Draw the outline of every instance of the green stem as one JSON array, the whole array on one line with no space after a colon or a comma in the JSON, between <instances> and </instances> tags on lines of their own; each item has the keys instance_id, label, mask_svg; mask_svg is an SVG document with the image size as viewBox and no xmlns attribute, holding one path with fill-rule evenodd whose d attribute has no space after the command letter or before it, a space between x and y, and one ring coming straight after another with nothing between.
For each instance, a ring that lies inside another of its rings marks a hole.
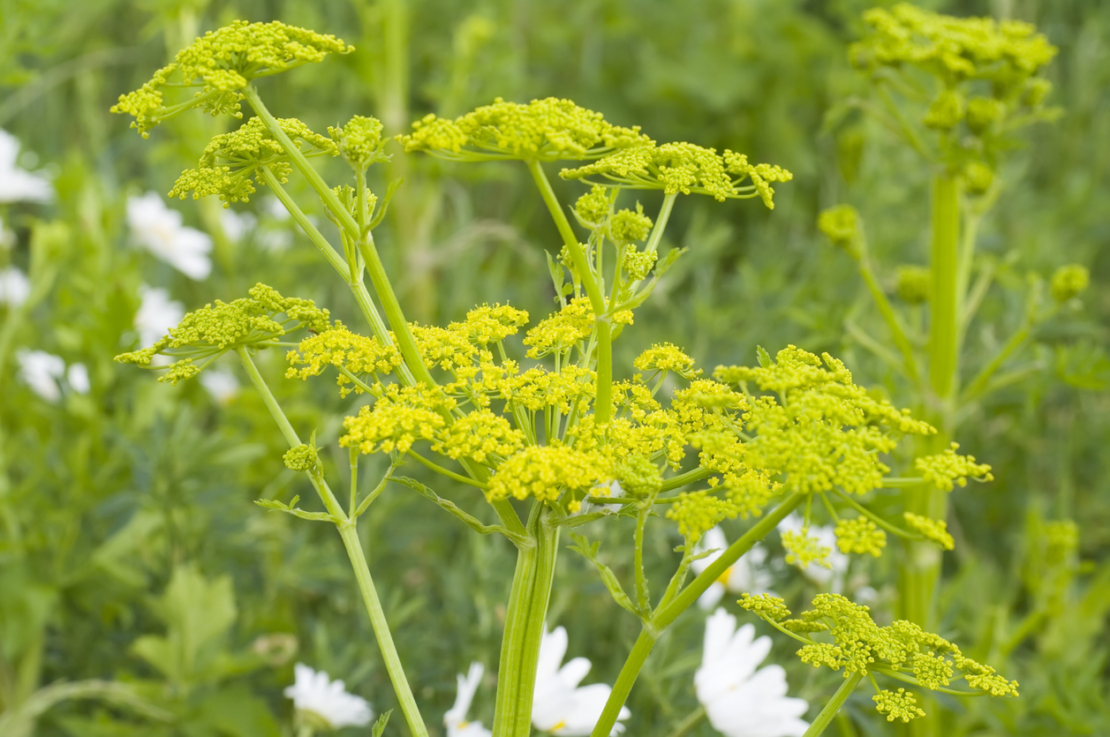
<instances>
[{"instance_id":1,"label":"green stem","mask_svg":"<svg viewBox=\"0 0 1110 737\"><path fill-rule=\"evenodd\" d=\"M794 492L731 545L668 604L662 606L644 626L616 681L600 718L590 737L608 737L647 657L661 633L700 597L702 593L745 553L749 550L807 498L807 493Z\"/></svg>"},{"instance_id":2,"label":"green stem","mask_svg":"<svg viewBox=\"0 0 1110 737\"><path fill-rule=\"evenodd\" d=\"M357 532L356 523L352 520L338 527L355 573L358 583L382 657L410 732L416 737L427 737L428 732L416 703L392 638L387 620L374 586Z\"/></svg>"},{"instance_id":3,"label":"green stem","mask_svg":"<svg viewBox=\"0 0 1110 737\"><path fill-rule=\"evenodd\" d=\"M979 373L971 382L963 393L961 399L961 404L972 401L984 393L992 377L1009 357L1018 350L1029 336L1031 331L1031 325L1027 322L1014 334L1003 348Z\"/></svg>"},{"instance_id":4,"label":"green stem","mask_svg":"<svg viewBox=\"0 0 1110 737\"><path fill-rule=\"evenodd\" d=\"M410 329L376 248L372 234L368 232L364 238L359 238L357 243L365 261L367 272L383 306L384 311L397 339L398 346L417 381L433 386L437 386L428 369L416 345Z\"/></svg>"},{"instance_id":5,"label":"green stem","mask_svg":"<svg viewBox=\"0 0 1110 737\"><path fill-rule=\"evenodd\" d=\"M284 131L262 101L255 87L250 84L241 90L245 99L288 155L292 163L305 177L329 210L333 213L342 229L353 239L358 239L360 234L358 225L350 213L300 150Z\"/></svg>"},{"instance_id":6,"label":"green stem","mask_svg":"<svg viewBox=\"0 0 1110 737\"><path fill-rule=\"evenodd\" d=\"M609 422L611 413L612 369L611 324L606 313L607 307L599 282L601 275L594 276L586 255L547 179L540 162L529 159L527 165L566 246L588 296L596 319L595 327L598 340L597 363L597 395L595 403L596 422L602 426Z\"/></svg>"},{"instance_id":7,"label":"green stem","mask_svg":"<svg viewBox=\"0 0 1110 737\"><path fill-rule=\"evenodd\" d=\"M803 737L819 737L831 723L847 699L863 677L861 673L856 672L850 675L838 689L804 734Z\"/></svg>"},{"instance_id":8,"label":"green stem","mask_svg":"<svg viewBox=\"0 0 1110 737\"><path fill-rule=\"evenodd\" d=\"M645 625L637 639L615 683L601 715L589 737L609 737L615 723L637 677L658 638L656 634Z\"/></svg>"},{"instance_id":9,"label":"green stem","mask_svg":"<svg viewBox=\"0 0 1110 737\"><path fill-rule=\"evenodd\" d=\"M361 544L358 538L356 523L345 515L320 473L308 473L309 477L329 512L337 519L341 521L337 526L351 562L385 664L411 733L417 737L427 737L428 733L417 707L391 636L386 618L372 581ZM290 447L300 446L301 442L245 348L239 346L236 350L248 375L259 392Z\"/></svg>"},{"instance_id":10,"label":"green stem","mask_svg":"<svg viewBox=\"0 0 1110 737\"><path fill-rule=\"evenodd\" d=\"M959 318L958 309L960 302L957 291L959 272L959 184L955 178L941 175L934 178L933 187L933 236L931 254L931 267L932 285L930 299L931 313L929 347L929 370L931 386L938 400L945 404L952 396L957 379L958 362Z\"/></svg>"},{"instance_id":11,"label":"green stem","mask_svg":"<svg viewBox=\"0 0 1110 737\"><path fill-rule=\"evenodd\" d=\"M677 596L673 602L654 615L652 623L656 630L661 631L667 627L702 595L707 588L720 578L728 568L732 565L757 542L764 538L792 511L809 497L807 493L794 492L732 544L715 560L708 566Z\"/></svg>"},{"instance_id":12,"label":"green stem","mask_svg":"<svg viewBox=\"0 0 1110 737\"><path fill-rule=\"evenodd\" d=\"M494 737L528 737L531 733L531 716L539 651L546 625L546 615L554 576L559 530L552 522L550 512L542 502L535 502L529 519L527 533L533 544L528 546L519 546L518 559L507 612L501 652L493 731Z\"/></svg>"},{"instance_id":13,"label":"green stem","mask_svg":"<svg viewBox=\"0 0 1110 737\"><path fill-rule=\"evenodd\" d=\"M484 490L488 490L488 484L474 480L474 479L455 473L441 466L410 449L407 454L415 459L430 470L464 484Z\"/></svg>"},{"instance_id":14,"label":"green stem","mask_svg":"<svg viewBox=\"0 0 1110 737\"><path fill-rule=\"evenodd\" d=\"M859 262L860 272L880 312L887 324L893 339L902 356L904 369L907 375L915 385L920 383L913 349L892 306L878 282L871 268L866 252L861 255Z\"/></svg>"},{"instance_id":15,"label":"green stem","mask_svg":"<svg viewBox=\"0 0 1110 737\"><path fill-rule=\"evenodd\" d=\"M688 484L702 480L712 475L714 471L707 468L698 467L692 470L671 478L664 481L659 493L661 493L677 489Z\"/></svg>"}]
</instances>

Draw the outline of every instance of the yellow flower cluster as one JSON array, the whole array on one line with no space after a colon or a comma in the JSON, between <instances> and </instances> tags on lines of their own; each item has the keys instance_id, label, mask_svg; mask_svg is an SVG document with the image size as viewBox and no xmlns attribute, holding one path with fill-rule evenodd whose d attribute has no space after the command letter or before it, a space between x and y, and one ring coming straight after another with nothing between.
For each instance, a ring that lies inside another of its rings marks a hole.
<instances>
[{"instance_id":1,"label":"yellow flower cluster","mask_svg":"<svg viewBox=\"0 0 1110 737\"><path fill-rule=\"evenodd\" d=\"M367 337L349 332L339 321L332 330L307 337L300 344L298 350L288 352L287 357L291 367L286 371L286 377L304 379L321 374L327 366L341 367L358 376L370 376L375 383L387 376L400 366L402 358L395 345L384 345L375 337ZM345 397L352 389L361 393L362 389L352 386L351 380L340 372L337 381Z\"/></svg>"},{"instance_id":2,"label":"yellow flower cluster","mask_svg":"<svg viewBox=\"0 0 1110 737\"><path fill-rule=\"evenodd\" d=\"M904 518L909 527L927 539L939 545L946 550L954 550L954 541L952 537L947 531L945 520L935 520L909 512L904 512Z\"/></svg>"},{"instance_id":3,"label":"yellow flower cluster","mask_svg":"<svg viewBox=\"0 0 1110 737\"><path fill-rule=\"evenodd\" d=\"M195 40L191 45L178 52L173 63L161 69L140 89L120 97L112 112L130 114L136 118L132 125L146 138L150 130L166 118L182 110L199 106L211 114L230 114L240 117L239 104L242 99L242 90L253 78L275 74L312 62L320 62L328 53L346 53L354 49L337 38L276 22L254 23L240 20ZM163 100L163 90L177 74L185 86L201 88L191 103L165 108Z\"/></svg>"},{"instance_id":4,"label":"yellow flower cluster","mask_svg":"<svg viewBox=\"0 0 1110 737\"><path fill-rule=\"evenodd\" d=\"M487 498L491 500L511 497L524 499L530 496L542 501L555 501L565 489L583 495L604 480L607 471L590 455L563 445L529 446L505 461L490 480Z\"/></svg>"},{"instance_id":5,"label":"yellow flower cluster","mask_svg":"<svg viewBox=\"0 0 1110 737\"><path fill-rule=\"evenodd\" d=\"M983 481L992 481L991 467L986 464L976 464L974 456L963 456L955 453L959 445L953 442L950 447L940 454L918 458L915 462L915 468L922 472L925 481L944 491L952 491L955 485L966 486L968 477Z\"/></svg>"},{"instance_id":6,"label":"yellow flower cluster","mask_svg":"<svg viewBox=\"0 0 1110 737\"><path fill-rule=\"evenodd\" d=\"M1019 84L1053 59L1058 50L1030 24L1012 20L999 22L985 17L960 18L938 14L907 4L900 4L889 10L878 8L867 11L862 19L873 30L867 38L852 45L849 56L857 66L869 68L907 64L916 66L946 79L957 80L973 78L988 79L999 84Z\"/></svg>"},{"instance_id":7,"label":"yellow flower cluster","mask_svg":"<svg viewBox=\"0 0 1110 737\"><path fill-rule=\"evenodd\" d=\"M654 344L635 359L633 364L636 369L643 371L673 372L686 379L694 379L702 372L694 369L695 361L680 349L672 344L668 343Z\"/></svg>"},{"instance_id":8,"label":"yellow flower cluster","mask_svg":"<svg viewBox=\"0 0 1110 737\"><path fill-rule=\"evenodd\" d=\"M899 267L896 274L896 292L901 300L909 304L922 304L929 300L932 287L932 275L929 268L915 265L905 265Z\"/></svg>"},{"instance_id":9,"label":"yellow flower cluster","mask_svg":"<svg viewBox=\"0 0 1110 737\"><path fill-rule=\"evenodd\" d=\"M1059 268L1054 274L1051 280L1050 291L1053 299L1059 303L1066 302L1082 293L1088 288L1090 280L1088 268L1077 264L1071 264Z\"/></svg>"},{"instance_id":10,"label":"yellow flower cluster","mask_svg":"<svg viewBox=\"0 0 1110 737\"><path fill-rule=\"evenodd\" d=\"M679 501L671 505L666 514L667 518L677 522L679 533L685 537L690 545L697 542L703 534L725 519L735 515L733 506L726 500L718 498L703 490L682 494Z\"/></svg>"},{"instance_id":11,"label":"yellow flower cluster","mask_svg":"<svg viewBox=\"0 0 1110 737\"><path fill-rule=\"evenodd\" d=\"M588 299L584 297L578 297L573 299L556 314L542 321L528 331L524 340L525 345L531 346L527 354L531 358L539 358L551 354L565 354L589 337L593 331L595 318Z\"/></svg>"},{"instance_id":12,"label":"yellow flower cluster","mask_svg":"<svg viewBox=\"0 0 1110 737\"><path fill-rule=\"evenodd\" d=\"M860 219L857 210L850 205L840 204L823 210L818 217L817 225L819 230L835 245L846 250L855 257L859 256L859 249L858 236L860 228Z\"/></svg>"},{"instance_id":13,"label":"yellow flower cluster","mask_svg":"<svg viewBox=\"0 0 1110 737\"><path fill-rule=\"evenodd\" d=\"M761 390L777 392L781 402L767 396L756 397L753 408L744 416L746 428L758 435L745 444L745 462L748 466L785 474L794 489L806 492L824 492L839 487L851 493L862 494L881 486L883 475L890 470L877 456L892 451L901 436L905 433L927 435L936 431L928 424L914 419L906 412L869 396L864 389L852 383L851 374L842 363L825 354L822 359L790 345L778 353L775 361L759 368L719 367L714 374L718 380L745 385L753 381Z\"/></svg>"},{"instance_id":14,"label":"yellow flower cluster","mask_svg":"<svg viewBox=\"0 0 1110 737\"><path fill-rule=\"evenodd\" d=\"M622 149L596 162L574 169L564 169L560 174L563 178L589 181L598 176L606 182L633 189L659 189L668 194L707 194L720 201L759 196L768 208L774 208L772 183L791 181L793 174L777 166L749 163L746 156L727 150L722 153L689 143L672 143L657 145L652 143Z\"/></svg>"},{"instance_id":15,"label":"yellow flower cluster","mask_svg":"<svg viewBox=\"0 0 1110 737\"><path fill-rule=\"evenodd\" d=\"M496 304L492 306L486 304L469 311L464 324L453 323L451 327L465 329L468 339L475 345L484 346L490 343L499 342L517 332L519 328L527 324L530 318L527 311L515 309L508 305Z\"/></svg>"},{"instance_id":16,"label":"yellow flower cluster","mask_svg":"<svg viewBox=\"0 0 1110 737\"><path fill-rule=\"evenodd\" d=\"M481 161L513 159L546 161L592 159L624 147L649 143L650 139L640 133L638 127L626 128L611 125L599 113L579 107L569 100L554 98L535 100L527 104L511 103L498 98L492 104L480 107L451 121L431 114L413 124L413 133L400 137L406 152L421 151L456 161Z\"/></svg>"},{"instance_id":17,"label":"yellow flower cluster","mask_svg":"<svg viewBox=\"0 0 1110 737\"><path fill-rule=\"evenodd\" d=\"M785 559L788 564L796 565L801 568L807 568L812 562L827 568L831 568L831 564L827 560L828 555L832 552L831 548L821 545L819 539L808 534L808 527L803 527L800 532L789 530L783 531L781 535L782 543L787 552Z\"/></svg>"},{"instance_id":18,"label":"yellow flower cluster","mask_svg":"<svg viewBox=\"0 0 1110 737\"><path fill-rule=\"evenodd\" d=\"M487 463L490 455L495 455L505 458L513 455L524 446L524 434L511 426L507 420L486 408L481 408L458 419L438 433L432 446L432 450L453 459L467 458L479 463Z\"/></svg>"},{"instance_id":19,"label":"yellow flower cluster","mask_svg":"<svg viewBox=\"0 0 1110 737\"><path fill-rule=\"evenodd\" d=\"M965 657L956 645L905 620L898 620L885 627L876 626L866 606L857 605L837 594L819 594L813 601L813 608L792 621L782 599L765 594L755 597L747 595L737 603L780 628L796 633L806 643L797 653L803 662L850 674L895 673L903 679L931 690L949 687L957 670L970 687L993 696L1017 695L1017 683L1001 678L992 668ZM900 689L895 692L881 689L875 699L879 713L887 714L889 721L899 717L906 721L925 714L915 704L913 695ZM827 632L833 642L812 640L807 633Z\"/></svg>"},{"instance_id":20,"label":"yellow flower cluster","mask_svg":"<svg viewBox=\"0 0 1110 737\"><path fill-rule=\"evenodd\" d=\"M207 363L223 353L241 346L252 346L267 343L301 327L321 333L330 329L328 310L317 308L311 300L283 297L274 289L260 283L249 290L249 297L226 303L219 301L186 314L177 326L169 329L169 334L147 348L117 356L116 361L149 367L154 355L186 356L168 367L169 371L158 379L173 384L197 375L203 367L194 363L193 358L202 358Z\"/></svg>"},{"instance_id":21,"label":"yellow flower cluster","mask_svg":"<svg viewBox=\"0 0 1110 737\"><path fill-rule=\"evenodd\" d=\"M356 171L363 171L370 165L377 162L386 161L390 158L384 151L385 141L382 137L383 124L377 118L362 116L353 116L343 127L328 127L329 134L343 157Z\"/></svg>"},{"instance_id":22,"label":"yellow flower cluster","mask_svg":"<svg viewBox=\"0 0 1110 737\"><path fill-rule=\"evenodd\" d=\"M877 527L873 521L865 517L860 517L851 519L846 518L839 521L835 529L838 549L845 554L862 554L869 553L876 557L880 556L882 550L886 545L887 540L885 532Z\"/></svg>"},{"instance_id":23,"label":"yellow flower cluster","mask_svg":"<svg viewBox=\"0 0 1110 737\"><path fill-rule=\"evenodd\" d=\"M363 406L357 415L345 418L344 425L346 433L340 440L340 446L357 448L360 453L369 454L377 451L388 452L398 451L405 454L417 440L435 440L439 431L446 427L445 411L453 408L454 401L445 397L437 389L423 385L404 387L389 385L382 388L382 394L373 405Z\"/></svg>"},{"instance_id":24,"label":"yellow flower cluster","mask_svg":"<svg viewBox=\"0 0 1110 737\"><path fill-rule=\"evenodd\" d=\"M280 182L285 182L291 170L287 153L260 118L255 117L235 131L215 136L204 150L196 168L183 170L168 196L183 199L190 194L194 199L217 194L227 207L232 202L249 201L249 196L256 191L250 180L252 175L262 184L257 171L264 167L269 168ZM335 143L327 137L315 133L298 119L278 119L279 126L294 141L300 143L306 156L337 155L339 151Z\"/></svg>"}]
</instances>

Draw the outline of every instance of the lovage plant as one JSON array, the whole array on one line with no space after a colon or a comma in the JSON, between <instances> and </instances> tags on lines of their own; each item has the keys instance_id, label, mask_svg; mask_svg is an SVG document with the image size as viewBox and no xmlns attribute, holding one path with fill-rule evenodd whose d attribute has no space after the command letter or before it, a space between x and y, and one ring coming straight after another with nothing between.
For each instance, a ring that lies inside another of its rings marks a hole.
<instances>
[{"instance_id":1,"label":"lovage plant","mask_svg":"<svg viewBox=\"0 0 1110 737\"><path fill-rule=\"evenodd\" d=\"M163 382L189 381L224 353L235 352L289 445L284 464L308 477L325 511L307 511L293 501L259 500L265 508L336 525L350 559L383 658L410 733L426 736L425 719L403 668L359 538L358 521L391 484L417 493L479 534L501 536L517 549L500 656L493 735L528 736L533 724L553 733L607 735L621 731L628 695L657 640L734 562L795 509L803 510L805 527L783 539L801 566L830 554L807 530L815 506L837 518L838 546L847 553L879 554L889 531L920 543L951 546L942 519L908 513L906 528L890 524L860 501L871 490L931 483L943 488L988 475L990 469L948 449L916 459L920 476L897 477L885 461L904 439L935 437L936 428L858 387L843 362L789 346L773 357L760 348L758 367L722 366L707 376L681 348L665 343L646 345L631 367L615 367L612 347L681 251L659 249L678 196L706 194L721 202L756 198L773 208L774 186L792 179L784 169L689 143L657 143L636 127L619 127L567 100L498 101L451 120L428 116L398 139L405 153L387 153L381 122L359 115L325 135L271 114L261 98L258 80L351 49L338 39L283 25L236 23L197 40L139 91L123 96L115 110L133 115L143 136L165 119L193 108L240 118L244 101L254 115L236 131L217 136L173 187L173 195L245 201L262 185L272 191L353 293L369 335L334 320L326 309L259 284L245 297L191 311L165 338L118 360L164 371ZM453 162L526 166L563 242L558 258L548 258L558 308L537 321L509 304L484 303L445 327L407 322L373 237L393 189L378 197L367 187L367 169L389 156L421 152ZM880 712L905 719L920 715L908 693L881 688L872 674L951 693L1015 694L1015 686L962 656L956 646L909 624L877 629L863 608L838 599L818 600L816 614L785 622L781 602L762 598L749 606L778 627L802 637L806 662L845 668L849 678L804 733L820 734L863 675L875 683ZM642 627L612 690L574 691L583 674L575 660L561 667L567 635L547 632L546 618L563 534L596 569L616 604ZM338 443L349 452L349 490L343 497L333 491L312 432L293 426L254 363L258 351L288 348L288 379L307 379L333 371L340 395L358 400ZM622 582L588 537L594 523L621 525L633 579ZM746 533L704 566L698 543L719 521L738 518L755 520ZM680 540L670 579L651 582L644 561L649 534ZM304 211L285 186L295 172L307 181L336 227L329 238ZM474 493L460 505L398 471L415 463ZM369 492L360 492L360 457L369 453L388 456L388 469ZM341 157L351 168L351 178L333 187L315 170L310 157ZM585 188L572 207L558 200L545 166L567 161L559 176ZM625 190L658 190L663 203L655 217L620 204ZM460 726L478 681L460 678L460 700L446 722ZM699 691L713 691L705 681L730 669L718 662L699 676ZM950 688L954 662L970 688ZM165 97L195 88L195 96L176 102ZM716 698L709 718L726 713ZM717 626L711 643L733 631ZM798 734L796 714L784 729ZM484 505L498 518L487 525Z\"/></svg>"}]
</instances>

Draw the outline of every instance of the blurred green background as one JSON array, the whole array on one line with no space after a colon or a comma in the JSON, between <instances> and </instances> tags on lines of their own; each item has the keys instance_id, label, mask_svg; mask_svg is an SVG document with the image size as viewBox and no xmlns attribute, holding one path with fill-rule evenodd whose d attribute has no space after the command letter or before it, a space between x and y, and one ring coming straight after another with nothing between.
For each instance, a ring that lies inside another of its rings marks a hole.
<instances>
[{"instance_id":1,"label":"blurred green background","mask_svg":"<svg viewBox=\"0 0 1110 737\"><path fill-rule=\"evenodd\" d=\"M256 213L259 226L235 240L215 200L170 205L216 239L213 275L195 282L133 246L125 218L126 197L168 188L226 122L194 114L174 118L144 141L107 109L195 36L237 18L285 22L340 36L358 50L262 83L269 109L323 130L356 114L376 115L394 135L427 112L456 115L495 98L566 97L657 138L732 149L794 171L795 181L779 186L773 213L754 202L679 201L666 245L689 248L617 343L618 379L648 342L672 340L708 366L754 361L756 344L774 351L790 343L843 358L861 382L899 398L887 369L851 339L848 324L882 330L850 260L816 233L816 215L831 203L852 202L864 215L883 284L893 290L894 266L928 259L928 173L881 129L861 119L825 125L831 106L866 89L845 58L871 0L708 0L686 3L634 0L454 2L229 2L133 0L0 0L0 126L22 142L22 168L49 171L58 191L53 204L0 204L8 239L0 260L30 273L38 294L29 310L0 309L0 712L24 714L20 735L290 735L291 704L281 696L297 660L328 671L383 712L394 701L337 535L328 527L262 511L252 500L302 494L302 480L281 464L282 442L259 398L247 388L220 402L193 381L171 388L111 357L134 346L140 283L163 287L188 309L241 295L258 280L325 305L350 324L360 324L355 304L306 239L269 213L265 193L234 209ZM1032 20L1061 51L1048 70L1062 119L1032 129L1001 171L1006 191L984 225L979 247L1001 274L967 340L971 356L990 356L1019 325L1026 278L1074 261L1092 269L1092 287L1072 315L1042 326L1014 365L1031 367L1028 381L992 396L956 432L962 449L993 465L996 481L952 494L956 550L947 556L941 596L942 630L1022 684L1020 700L942 701L945 735L1109 735L1110 487L1108 480L1110 261L1110 4L1080 0L921 3L936 10ZM554 305L542 251L557 252L559 239L522 166L453 166L397 150L376 184L406 178L378 240L410 319L436 323L459 319L473 304L507 300L539 317ZM361 530L403 660L433 730L454 698L454 677L476 658L494 671L514 557L507 542L475 536L400 486L377 501ZM549 623L568 627L571 655L594 660L590 678L611 683L639 627L610 601L591 567L570 552L562 554ZM629 735L665 734L696 706L691 679L701 657L702 614L689 612L658 646L630 700ZM332 445L332 472L347 463L334 444L349 404L327 382L284 381L282 356L273 351L259 361L293 421ZM16 377L18 348L40 349L89 366L92 391L47 403ZM785 665L792 692L819 708L839 679L800 664L780 637L770 659ZM1079 525L1079 550L1065 567L1045 571L1046 522L1063 518ZM853 564L854 584L874 587L880 617L895 580L892 557ZM893 734L862 692L849 702L841 734ZM795 599L812 590L798 575L775 569L775 590ZM489 674L470 716L491 723L494 678ZM660 576L674 561L662 524L651 540ZM437 490L484 514L480 499L436 481ZM612 525L602 550L618 548L630 531ZM276 251L264 247L288 229L293 247ZM72 694L50 687L62 680L86 684ZM566 203L578 190L555 182ZM295 176L290 189L312 202ZM639 198L653 213L654 193Z\"/></svg>"}]
</instances>

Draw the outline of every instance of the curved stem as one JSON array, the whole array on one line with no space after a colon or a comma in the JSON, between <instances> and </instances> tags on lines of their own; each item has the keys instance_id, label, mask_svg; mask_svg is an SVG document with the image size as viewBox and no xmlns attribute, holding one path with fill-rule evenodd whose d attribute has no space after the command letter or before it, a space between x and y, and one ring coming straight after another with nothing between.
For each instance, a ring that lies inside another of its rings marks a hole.
<instances>
[{"instance_id":1,"label":"curved stem","mask_svg":"<svg viewBox=\"0 0 1110 737\"><path fill-rule=\"evenodd\" d=\"M703 705L699 705L699 707L692 712L677 725L670 733L667 737L683 737L706 717L706 710Z\"/></svg>"},{"instance_id":2,"label":"curved stem","mask_svg":"<svg viewBox=\"0 0 1110 737\"><path fill-rule=\"evenodd\" d=\"M860 272L880 312L888 326L892 337L903 358L903 365L908 376L916 386L920 382L913 349L893 308L875 277L865 252L861 257L859 263Z\"/></svg>"},{"instance_id":3,"label":"curved stem","mask_svg":"<svg viewBox=\"0 0 1110 737\"><path fill-rule=\"evenodd\" d=\"M656 635L645 625L638 637L615 683L601 715L589 737L608 737L615 723L636 679L657 639Z\"/></svg>"},{"instance_id":4,"label":"curved stem","mask_svg":"<svg viewBox=\"0 0 1110 737\"><path fill-rule=\"evenodd\" d=\"M484 490L488 490L488 484L467 477L453 472L441 466L410 449L407 454L431 470L461 483Z\"/></svg>"}]
</instances>

